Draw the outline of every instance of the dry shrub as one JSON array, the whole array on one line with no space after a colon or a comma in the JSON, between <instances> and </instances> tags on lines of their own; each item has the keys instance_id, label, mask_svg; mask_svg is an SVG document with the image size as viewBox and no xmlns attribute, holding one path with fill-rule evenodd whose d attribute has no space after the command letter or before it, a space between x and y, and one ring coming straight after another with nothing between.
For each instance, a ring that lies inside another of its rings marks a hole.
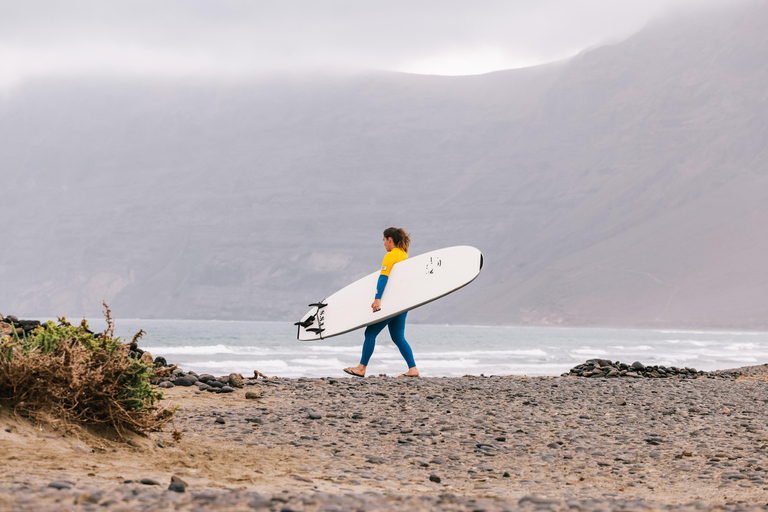
<instances>
[{"instance_id":1,"label":"dry shrub","mask_svg":"<svg viewBox=\"0 0 768 512\"><path fill-rule=\"evenodd\" d=\"M108 329L103 334L93 335L85 322L76 328L61 318L59 326L50 321L25 338L8 338L0 342L0 402L27 416L38 419L49 413L66 421L103 425L111 428L122 438L128 430L143 434L158 429L173 419L173 411L156 407L154 403L163 398L162 394L152 389L149 384L152 368L129 356L129 347L113 337L112 324L107 310Z\"/></svg>"}]
</instances>

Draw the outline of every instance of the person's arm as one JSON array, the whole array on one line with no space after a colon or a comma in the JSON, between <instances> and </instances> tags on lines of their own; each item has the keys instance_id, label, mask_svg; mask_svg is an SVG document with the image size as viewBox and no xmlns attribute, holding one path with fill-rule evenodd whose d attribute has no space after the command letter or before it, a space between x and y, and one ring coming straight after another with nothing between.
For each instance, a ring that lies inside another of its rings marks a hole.
<instances>
[{"instance_id":1,"label":"person's arm","mask_svg":"<svg viewBox=\"0 0 768 512\"><path fill-rule=\"evenodd\" d=\"M374 302L371 306L374 312L378 312L381 308L381 298L383 294L385 288L388 281L388 275L381 274L379 277L377 284L377 289Z\"/></svg>"},{"instance_id":2,"label":"person's arm","mask_svg":"<svg viewBox=\"0 0 768 512\"><path fill-rule=\"evenodd\" d=\"M390 271L396 260L394 256L390 251L385 256L382 263L381 273L378 279L376 292L374 301L371 306L374 313L381 309L381 301L388 279Z\"/></svg>"}]
</instances>

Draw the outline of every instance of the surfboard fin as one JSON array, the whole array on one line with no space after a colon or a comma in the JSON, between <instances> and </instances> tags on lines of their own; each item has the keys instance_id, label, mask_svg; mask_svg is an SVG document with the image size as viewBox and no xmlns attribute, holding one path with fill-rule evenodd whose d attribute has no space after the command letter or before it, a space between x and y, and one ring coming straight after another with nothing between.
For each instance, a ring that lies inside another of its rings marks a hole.
<instances>
[{"instance_id":1,"label":"surfboard fin","mask_svg":"<svg viewBox=\"0 0 768 512\"><path fill-rule=\"evenodd\" d=\"M317 333L318 334L322 333L325 329L319 328L308 328L310 329L305 329L309 332Z\"/></svg>"},{"instance_id":2,"label":"surfboard fin","mask_svg":"<svg viewBox=\"0 0 768 512\"><path fill-rule=\"evenodd\" d=\"M306 328L313 324L315 320L315 316L313 315L308 318L303 322L297 322L293 324L299 326Z\"/></svg>"},{"instance_id":3,"label":"surfboard fin","mask_svg":"<svg viewBox=\"0 0 768 512\"><path fill-rule=\"evenodd\" d=\"M327 306L327 304L325 303L313 303L308 305L310 306L308 307L316 307L319 309Z\"/></svg>"}]
</instances>

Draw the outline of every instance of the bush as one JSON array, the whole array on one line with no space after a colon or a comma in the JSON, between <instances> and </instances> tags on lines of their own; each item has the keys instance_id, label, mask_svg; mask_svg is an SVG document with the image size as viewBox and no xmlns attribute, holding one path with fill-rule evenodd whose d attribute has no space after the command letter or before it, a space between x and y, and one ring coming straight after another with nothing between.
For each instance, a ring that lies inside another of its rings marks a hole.
<instances>
[{"instance_id":1,"label":"bush","mask_svg":"<svg viewBox=\"0 0 768 512\"><path fill-rule=\"evenodd\" d=\"M57 326L52 320L21 337L16 334L0 341L0 403L7 404L16 411L34 418L49 413L65 421L104 425L113 428L122 439L127 430L143 434L160 428L172 420L173 411L156 407L155 403L162 399L162 394L152 389L148 381L152 374L152 368L129 356L129 346L114 338L114 324L106 307L107 328L101 335L91 332L85 320L78 326L73 326L63 317Z\"/></svg>"}]
</instances>

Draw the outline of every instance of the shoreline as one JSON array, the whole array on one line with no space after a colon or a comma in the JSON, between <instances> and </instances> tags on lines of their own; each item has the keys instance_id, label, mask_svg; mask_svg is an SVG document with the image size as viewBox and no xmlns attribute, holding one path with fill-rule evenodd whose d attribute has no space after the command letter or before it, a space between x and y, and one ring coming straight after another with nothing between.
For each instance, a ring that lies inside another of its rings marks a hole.
<instances>
[{"instance_id":1,"label":"shoreline","mask_svg":"<svg viewBox=\"0 0 768 512\"><path fill-rule=\"evenodd\" d=\"M362 504L365 510L658 509L763 509L768 501L768 366L742 368L743 377L715 379L627 379L513 376L400 379L387 377L264 379L228 394L195 394L196 388L180 387L165 390L164 406L178 407L175 426L183 435L177 444L169 429L120 443L77 428L70 434L30 424L2 409L0 439L5 465L0 471L0 508L36 510L66 507L70 510L185 510L354 510ZM168 490L173 477L186 485L184 494ZM247 391L260 398L245 399Z\"/></svg>"}]
</instances>

